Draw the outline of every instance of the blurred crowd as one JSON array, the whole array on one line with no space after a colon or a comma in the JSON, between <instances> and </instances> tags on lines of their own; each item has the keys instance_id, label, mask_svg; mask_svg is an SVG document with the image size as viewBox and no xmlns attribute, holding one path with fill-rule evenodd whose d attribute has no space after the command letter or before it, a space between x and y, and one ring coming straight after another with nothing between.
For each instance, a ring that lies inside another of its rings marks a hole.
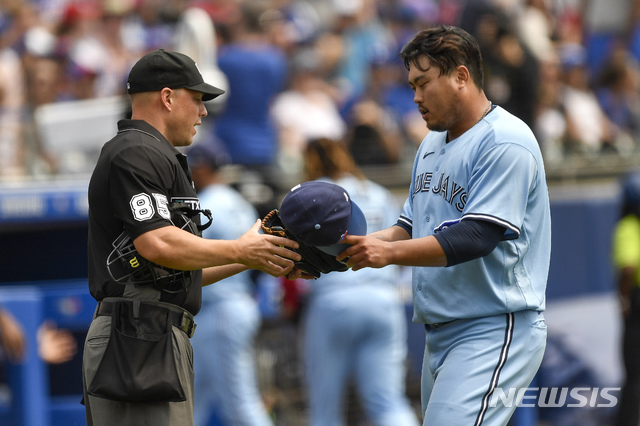
<instances>
[{"instance_id":1,"label":"blurred crowd","mask_svg":"<svg viewBox=\"0 0 640 426\"><path fill-rule=\"evenodd\" d=\"M485 89L489 99L523 119L537 134L546 162L558 163L568 156L630 155L640 149L640 0L2 0L0 7L0 180L60 174L60 153L51 152L43 141L37 118L38 108L52 103L112 97L125 95L128 69L142 55L154 49L197 50L192 44L204 44L209 55L189 50L203 68L213 67L227 93L219 104L212 105L199 136L227 150L233 164L243 165L269 184L275 170L297 174L302 168L302 153L309 140L324 138L344 140L359 165L379 165L410 161L414 151L428 131L413 103L413 94L406 81L406 72L396 55L404 43L421 28L441 24L461 26L479 39L485 60ZM196 9L213 23L211 34L198 23L191 44L184 42L184 16Z\"/></svg>"}]
</instances>

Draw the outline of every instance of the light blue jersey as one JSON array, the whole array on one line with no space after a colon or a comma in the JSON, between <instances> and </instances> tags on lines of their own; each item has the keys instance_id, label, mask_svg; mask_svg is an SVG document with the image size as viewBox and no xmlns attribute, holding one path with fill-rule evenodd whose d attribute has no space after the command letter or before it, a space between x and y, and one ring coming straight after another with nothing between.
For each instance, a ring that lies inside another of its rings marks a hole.
<instances>
[{"instance_id":1,"label":"light blue jersey","mask_svg":"<svg viewBox=\"0 0 640 426\"><path fill-rule=\"evenodd\" d=\"M235 240L244 234L255 222L258 218L258 213L252 205L230 186L222 184L215 184L207 187L198 194L201 206L210 209L213 215L213 221L210 227L203 231L203 238L227 240ZM254 291L250 271L246 271L227 278L213 285L207 286L203 289L203 304L223 298L228 298L238 293L250 294Z\"/></svg>"},{"instance_id":2,"label":"light blue jersey","mask_svg":"<svg viewBox=\"0 0 640 426\"><path fill-rule=\"evenodd\" d=\"M545 307L545 291L550 260L551 228L548 193L542 156L536 139L526 124L497 105L484 119L453 141L446 142L446 132L430 132L423 141L415 158L409 196L405 203L399 222L410 230L413 238L425 237L467 218L486 220L502 225L506 230L503 241L487 256L446 268L413 267L414 322L435 324L463 318L473 318L526 310L542 311Z\"/></svg>"}]
</instances>

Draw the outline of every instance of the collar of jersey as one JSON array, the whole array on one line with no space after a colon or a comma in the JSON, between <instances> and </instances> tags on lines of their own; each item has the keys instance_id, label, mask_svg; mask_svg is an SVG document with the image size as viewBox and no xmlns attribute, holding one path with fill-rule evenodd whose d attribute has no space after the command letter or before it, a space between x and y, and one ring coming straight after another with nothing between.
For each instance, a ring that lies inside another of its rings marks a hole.
<instances>
[{"instance_id":1,"label":"collar of jersey","mask_svg":"<svg viewBox=\"0 0 640 426\"><path fill-rule=\"evenodd\" d=\"M171 144L158 130L148 123L142 120L123 119L118 122L118 133L121 133L131 131L135 131L140 132L152 137L158 141L166 145L177 157L185 156Z\"/></svg>"}]
</instances>

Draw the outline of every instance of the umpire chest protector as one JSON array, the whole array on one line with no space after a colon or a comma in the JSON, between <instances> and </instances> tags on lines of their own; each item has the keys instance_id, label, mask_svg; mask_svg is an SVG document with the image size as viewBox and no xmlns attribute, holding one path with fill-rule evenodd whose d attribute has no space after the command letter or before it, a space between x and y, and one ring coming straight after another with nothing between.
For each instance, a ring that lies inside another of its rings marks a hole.
<instances>
[{"instance_id":1,"label":"umpire chest protector","mask_svg":"<svg viewBox=\"0 0 640 426\"><path fill-rule=\"evenodd\" d=\"M142 265L147 260L129 252L134 249L132 241L143 233L166 226L177 226L200 237L200 205L192 183L191 175L185 155L179 152L154 127L141 120L121 120L118 124L118 134L103 147L89 185L89 285L91 293L98 301L106 297L123 296L124 284L155 285L161 290L161 300L181 306L194 314L199 310L201 302L201 271L177 271L164 268L154 268L160 277L171 275L169 279L163 278L159 281L143 273L139 283L140 275L122 276L127 273L127 261L135 270L139 261Z\"/></svg>"}]
</instances>

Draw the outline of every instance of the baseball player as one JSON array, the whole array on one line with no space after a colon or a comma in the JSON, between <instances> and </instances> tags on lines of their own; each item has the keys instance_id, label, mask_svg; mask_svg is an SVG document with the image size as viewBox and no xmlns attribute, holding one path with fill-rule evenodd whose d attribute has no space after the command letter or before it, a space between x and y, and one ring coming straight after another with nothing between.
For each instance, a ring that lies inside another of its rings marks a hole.
<instances>
[{"instance_id":1,"label":"baseball player","mask_svg":"<svg viewBox=\"0 0 640 426\"><path fill-rule=\"evenodd\" d=\"M221 95L223 91L204 82L196 63L186 55L161 49L144 55L131 69L128 79L128 90L131 95L132 118L118 121L118 134L104 145L90 181L88 194L89 206L89 291L99 303L87 334L83 355L84 402L88 426L193 425L193 354L190 340L195 328L193 317L200 309L203 286L251 268L255 268L276 276L288 273L300 257L286 247L298 248L298 243L284 238L260 234L260 220L235 241L201 239L200 208L186 157L175 148L192 144L197 127L207 114L204 102Z\"/></svg>"},{"instance_id":2,"label":"baseball player","mask_svg":"<svg viewBox=\"0 0 640 426\"><path fill-rule=\"evenodd\" d=\"M419 423L405 395L406 325L404 306L399 297L396 286L399 275L398 267L391 265L385 268L324 274L318 279L310 282L310 291L307 298L304 319L304 362L310 402L310 426L343 425L344 421L343 405L349 380L353 380L367 417L373 424L383 426L414 426ZM394 224L400 209L394 197L386 188L365 178L356 166L344 144L326 139L310 141L305 150L304 159L307 178L311 180L319 179L342 186L363 212L369 231L377 231Z\"/></svg>"},{"instance_id":3,"label":"baseball player","mask_svg":"<svg viewBox=\"0 0 640 426\"><path fill-rule=\"evenodd\" d=\"M545 172L539 146L531 130L519 119L487 99L483 90L482 58L476 40L459 28L442 26L421 31L399 52L408 71L409 84L414 92L414 100L430 131L422 142L415 158L409 194L397 223L389 228L366 236L346 236L343 242L353 245L337 256L356 271L366 267L377 268L392 264L413 266L414 322L425 323L426 341L422 373L423 425L506 425L516 408L491 399L498 388L506 394L512 389L527 388L540 366L546 343L546 327L542 312L545 307L545 292L550 258L551 224Z\"/></svg>"},{"instance_id":4,"label":"baseball player","mask_svg":"<svg viewBox=\"0 0 640 426\"><path fill-rule=\"evenodd\" d=\"M640 369L638 340L640 336L640 172L633 170L621 179L622 200L620 216L614 229L612 241L612 257L618 281L618 293L620 300L623 320L622 349L625 376L615 426L638 426L640 419L640 413L638 409L640 402Z\"/></svg>"},{"instance_id":5,"label":"baseball player","mask_svg":"<svg viewBox=\"0 0 640 426\"><path fill-rule=\"evenodd\" d=\"M224 425L253 426L273 426L272 422L264 405L258 387L254 355L254 341L260 326L260 311L253 295L255 288L250 271L244 271L203 289L202 307L198 315L198 331L193 338L195 382L195 426L208 426L212 408ZM216 144L203 142L190 149L187 154L193 175L193 181L202 207L212 208L214 225L203 231L203 238L232 240L241 236L259 217L257 210L224 180L220 172L220 167L229 162L228 154Z\"/></svg>"}]
</instances>

